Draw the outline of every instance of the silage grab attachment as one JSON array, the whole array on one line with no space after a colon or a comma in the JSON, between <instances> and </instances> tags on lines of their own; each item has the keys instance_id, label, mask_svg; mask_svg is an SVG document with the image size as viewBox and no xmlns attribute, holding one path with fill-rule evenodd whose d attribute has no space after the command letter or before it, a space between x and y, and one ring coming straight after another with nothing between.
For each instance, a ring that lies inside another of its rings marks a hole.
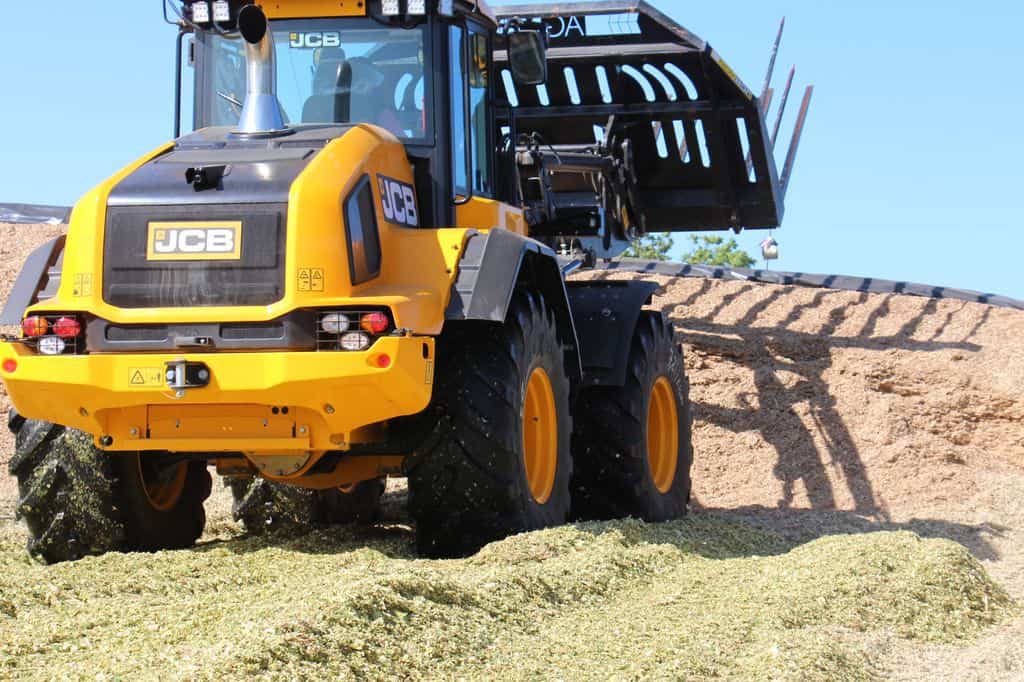
<instances>
[{"instance_id":1,"label":"silage grab attachment","mask_svg":"<svg viewBox=\"0 0 1024 682\"><path fill-rule=\"evenodd\" d=\"M544 27L549 39L549 77L543 86L516 85L498 53L504 90L514 111L518 138L529 138L558 157L577 154L624 156L632 174L630 208L638 217L639 232L682 231L779 227L783 221L785 180L780 180L765 119L767 102L750 91L719 54L705 42L645 2L631 1L509 6L498 9L502 19L523 26ZM551 173L549 193L556 209L578 210L594 195L592 178L572 173ZM802 126L806 105L798 118L798 131ZM789 157L795 158L796 136ZM789 160L783 178L793 165Z\"/></svg>"}]
</instances>

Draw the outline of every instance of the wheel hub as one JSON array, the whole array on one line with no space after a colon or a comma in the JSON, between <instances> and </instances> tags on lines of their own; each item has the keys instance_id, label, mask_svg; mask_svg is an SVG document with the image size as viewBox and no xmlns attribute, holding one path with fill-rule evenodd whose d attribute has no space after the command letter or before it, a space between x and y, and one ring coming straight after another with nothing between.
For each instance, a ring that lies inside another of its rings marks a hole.
<instances>
[{"instance_id":1,"label":"wheel hub","mask_svg":"<svg viewBox=\"0 0 1024 682\"><path fill-rule=\"evenodd\" d=\"M558 432L557 413L551 381L546 371L541 368L535 368L526 385L523 412L523 452L526 477L533 498L539 504L544 504L550 499L554 487L558 456Z\"/></svg>"},{"instance_id":2,"label":"wheel hub","mask_svg":"<svg viewBox=\"0 0 1024 682\"><path fill-rule=\"evenodd\" d=\"M188 463L184 461L168 466L160 466L161 462L155 461L155 457L147 457L138 455L139 473L147 499L152 507L159 511L165 512L173 509L181 497L184 490L188 471Z\"/></svg>"},{"instance_id":3,"label":"wheel hub","mask_svg":"<svg viewBox=\"0 0 1024 682\"><path fill-rule=\"evenodd\" d=\"M655 487L663 494L669 492L675 479L678 463L679 435L678 410L671 382L665 377L659 377L652 388L648 409L647 424L647 454L650 471Z\"/></svg>"}]
</instances>

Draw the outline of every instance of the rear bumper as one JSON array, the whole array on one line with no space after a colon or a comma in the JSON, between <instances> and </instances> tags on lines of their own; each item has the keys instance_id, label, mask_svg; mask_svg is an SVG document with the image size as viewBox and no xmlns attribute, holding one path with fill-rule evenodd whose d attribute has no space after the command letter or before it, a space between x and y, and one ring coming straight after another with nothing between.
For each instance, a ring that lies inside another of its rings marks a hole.
<instances>
[{"instance_id":1,"label":"rear bumper","mask_svg":"<svg viewBox=\"0 0 1024 682\"><path fill-rule=\"evenodd\" d=\"M105 446L112 450L147 450L266 453L317 452L343 449L365 437L364 427L424 410L430 401L433 379L434 340L428 337L385 338L365 352L224 352L181 354L100 354L52 357L37 355L17 344L0 343L0 358L17 360L15 371L0 370L12 402L23 416L71 426L113 441ZM186 389L181 398L165 385L165 363L183 360L204 363L210 370L209 386ZM390 359L389 367L381 369L376 360L385 353Z\"/></svg>"}]
</instances>

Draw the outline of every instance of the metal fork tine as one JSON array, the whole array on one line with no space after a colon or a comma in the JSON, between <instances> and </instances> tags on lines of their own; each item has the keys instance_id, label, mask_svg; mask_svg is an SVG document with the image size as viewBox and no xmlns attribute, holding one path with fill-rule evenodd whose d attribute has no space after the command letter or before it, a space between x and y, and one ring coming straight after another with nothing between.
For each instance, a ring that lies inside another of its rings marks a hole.
<instances>
[{"instance_id":1,"label":"metal fork tine","mask_svg":"<svg viewBox=\"0 0 1024 682\"><path fill-rule=\"evenodd\" d=\"M804 124L807 116L811 100L813 94L814 86L808 86L806 90L798 117L781 179L781 189L783 197L786 195L791 174L795 163L796 157L803 131Z\"/></svg>"},{"instance_id":2,"label":"metal fork tine","mask_svg":"<svg viewBox=\"0 0 1024 682\"><path fill-rule=\"evenodd\" d=\"M791 88L794 80L796 68L794 64L790 71L780 104L770 139L773 150L774 149L780 130L783 118L790 94Z\"/></svg>"}]
</instances>

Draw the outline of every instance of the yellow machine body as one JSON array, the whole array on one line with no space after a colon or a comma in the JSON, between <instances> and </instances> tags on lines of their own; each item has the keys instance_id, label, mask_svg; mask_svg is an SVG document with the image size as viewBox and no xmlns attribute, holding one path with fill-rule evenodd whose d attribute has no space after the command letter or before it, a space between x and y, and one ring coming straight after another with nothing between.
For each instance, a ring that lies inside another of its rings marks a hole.
<instances>
[{"instance_id":1,"label":"yellow machine body","mask_svg":"<svg viewBox=\"0 0 1024 682\"><path fill-rule=\"evenodd\" d=\"M434 337L441 332L457 266L469 235L492 228L526 233L522 211L496 201L478 198L457 209L458 228L414 229L378 220L382 255L380 275L361 285L351 285L341 204L362 177L382 175L412 184L412 171L401 143L384 129L362 123L326 145L299 175L288 195L285 296L272 305L255 307L118 308L103 300L103 248L107 200L113 188L136 169L172 148L168 145L153 151L86 195L72 213L58 295L30 308L25 314L86 313L123 325L271 321L294 310L375 306L388 307L402 336L381 337L365 352L247 351L120 353L44 356L20 343L0 343L0 357L16 361L16 369L1 372L12 402L23 416L64 424L91 433L99 446L115 451L205 452L224 459L242 453L268 478L288 479L305 474L325 453L380 439L384 422L425 410L431 398L434 367ZM362 463L341 465L332 476L306 477L301 485L330 488L395 470L401 459L361 457ZM181 360L205 362L212 376L209 386L177 395L166 386L163 373L167 363ZM379 185L373 182L376 215L384 216ZM376 361L384 354L389 360L385 368Z\"/></svg>"}]
</instances>

